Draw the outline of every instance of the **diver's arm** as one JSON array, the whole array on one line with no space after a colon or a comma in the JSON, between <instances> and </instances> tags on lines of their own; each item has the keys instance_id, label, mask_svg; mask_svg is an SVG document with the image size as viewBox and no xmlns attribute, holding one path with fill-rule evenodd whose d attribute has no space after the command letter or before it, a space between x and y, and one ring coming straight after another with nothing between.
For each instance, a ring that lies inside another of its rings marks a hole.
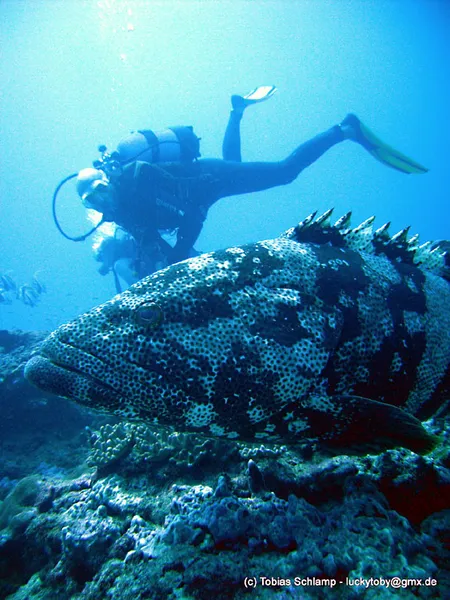
<instances>
[{"instance_id":1,"label":"diver's arm","mask_svg":"<svg viewBox=\"0 0 450 600\"><path fill-rule=\"evenodd\" d=\"M170 255L170 263L172 264L189 258L194 245L200 234L206 216L201 209L196 209L195 211L191 211L185 215L183 221L178 230L176 243Z\"/></svg>"}]
</instances>

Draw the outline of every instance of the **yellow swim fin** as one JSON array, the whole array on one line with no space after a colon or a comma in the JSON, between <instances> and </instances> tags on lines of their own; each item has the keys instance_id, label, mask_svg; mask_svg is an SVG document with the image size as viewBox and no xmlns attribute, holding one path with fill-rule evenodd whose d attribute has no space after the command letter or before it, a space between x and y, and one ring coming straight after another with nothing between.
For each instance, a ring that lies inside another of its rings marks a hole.
<instances>
[{"instance_id":1,"label":"yellow swim fin","mask_svg":"<svg viewBox=\"0 0 450 600\"><path fill-rule=\"evenodd\" d=\"M406 174L423 174L429 171L428 169L384 142L378 137L365 125L361 122L357 116L349 113L342 123L342 125L350 127L353 134L350 138L359 143L379 161L387 166L395 169Z\"/></svg>"}]
</instances>

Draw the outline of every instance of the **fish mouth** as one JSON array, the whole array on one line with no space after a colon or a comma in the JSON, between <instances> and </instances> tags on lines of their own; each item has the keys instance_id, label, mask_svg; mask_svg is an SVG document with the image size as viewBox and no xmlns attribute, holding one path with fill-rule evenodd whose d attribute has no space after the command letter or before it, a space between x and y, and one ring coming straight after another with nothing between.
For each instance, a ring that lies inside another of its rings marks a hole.
<instances>
[{"instance_id":1,"label":"fish mouth","mask_svg":"<svg viewBox=\"0 0 450 600\"><path fill-rule=\"evenodd\" d=\"M75 369L70 369L65 366L61 366L50 359L42 355L38 355L31 358L25 365L24 374L26 380L41 390L63 396L68 396L71 379L81 377L84 375Z\"/></svg>"},{"instance_id":2,"label":"fish mouth","mask_svg":"<svg viewBox=\"0 0 450 600\"><path fill-rule=\"evenodd\" d=\"M77 362L69 364L63 360L41 353L29 359L24 368L24 375L26 380L37 388L50 393L86 403L83 399L86 395L87 390L91 391L95 390L97 394L102 394L120 398L116 391L102 380L91 373L89 373L76 366ZM77 350L72 347L72 352ZM96 360L100 362L98 358Z\"/></svg>"}]
</instances>

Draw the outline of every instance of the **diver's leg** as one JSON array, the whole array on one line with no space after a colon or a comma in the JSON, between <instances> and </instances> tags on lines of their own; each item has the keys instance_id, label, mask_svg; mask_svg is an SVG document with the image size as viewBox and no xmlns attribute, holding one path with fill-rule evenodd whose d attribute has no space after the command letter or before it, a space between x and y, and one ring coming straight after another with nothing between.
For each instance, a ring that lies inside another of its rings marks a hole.
<instances>
[{"instance_id":1,"label":"diver's leg","mask_svg":"<svg viewBox=\"0 0 450 600\"><path fill-rule=\"evenodd\" d=\"M233 109L230 114L223 141L222 150L222 155L224 160L229 161L242 162L241 153L240 124L243 114L243 107L242 110Z\"/></svg>"},{"instance_id":2,"label":"diver's leg","mask_svg":"<svg viewBox=\"0 0 450 600\"><path fill-rule=\"evenodd\" d=\"M339 124L319 134L302 144L281 163L284 174L288 179L284 183L289 183L295 179L303 170L315 162L333 146L347 139L347 135Z\"/></svg>"},{"instance_id":3,"label":"diver's leg","mask_svg":"<svg viewBox=\"0 0 450 600\"><path fill-rule=\"evenodd\" d=\"M231 95L232 110L230 114L224 137L222 148L222 158L227 161L242 162L241 151L240 123L245 109L249 106L262 102L270 98L276 92L276 86L259 86L253 90L248 94L244 96L236 95Z\"/></svg>"},{"instance_id":4,"label":"diver's leg","mask_svg":"<svg viewBox=\"0 0 450 600\"><path fill-rule=\"evenodd\" d=\"M234 163L230 161L210 160L206 159L198 161L202 167L203 172L207 172L212 176L211 180L212 190L211 196L215 196L214 202L222 197L255 192L290 183L306 168L312 164L332 147L348 138L343 130L337 125L302 144L290 155L284 160L276 162L262 162Z\"/></svg>"}]
</instances>

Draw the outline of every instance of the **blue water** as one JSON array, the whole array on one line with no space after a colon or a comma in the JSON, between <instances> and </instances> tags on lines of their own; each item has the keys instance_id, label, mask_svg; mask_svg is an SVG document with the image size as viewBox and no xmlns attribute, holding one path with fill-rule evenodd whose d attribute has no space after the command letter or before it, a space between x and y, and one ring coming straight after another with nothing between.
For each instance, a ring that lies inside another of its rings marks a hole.
<instances>
[{"instance_id":1,"label":"blue water","mask_svg":"<svg viewBox=\"0 0 450 600\"><path fill-rule=\"evenodd\" d=\"M1 0L0 5L1 90L0 186L0 273L11 270L18 283L28 282L37 269L48 290L37 307L28 307L14 299L11 305L0 304L0 328L50 329L114 295L113 278L99 276L89 242L75 243L65 240L56 229L51 218L51 197L56 184L65 176L92 164L100 142L111 148L130 130L140 128L160 129L172 124L192 124L202 139L202 156L220 156L222 139L230 107L230 93L246 93L259 84L276 84L280 90L269 102L247 109L242 125L244 160L277 160L285 157L302 141L338 122L352 110L384 139L431 169L427 175L406 176L382 166L356 145L347 142L337 146L288 186L257 194L224 199L213 207L196 247L207 250L276 236L312 211L336 207L336 217L348 210L354 211L354 224L376 213L378 225L390 219L393 233L408 224L423 240L448 238L450 62L450 4L445 1L344 0L252 1L115 1ZM58 210L62 225L74 236L90 227L72 184L66 185L61 194Z\"/></svg>"}]
</instances>

